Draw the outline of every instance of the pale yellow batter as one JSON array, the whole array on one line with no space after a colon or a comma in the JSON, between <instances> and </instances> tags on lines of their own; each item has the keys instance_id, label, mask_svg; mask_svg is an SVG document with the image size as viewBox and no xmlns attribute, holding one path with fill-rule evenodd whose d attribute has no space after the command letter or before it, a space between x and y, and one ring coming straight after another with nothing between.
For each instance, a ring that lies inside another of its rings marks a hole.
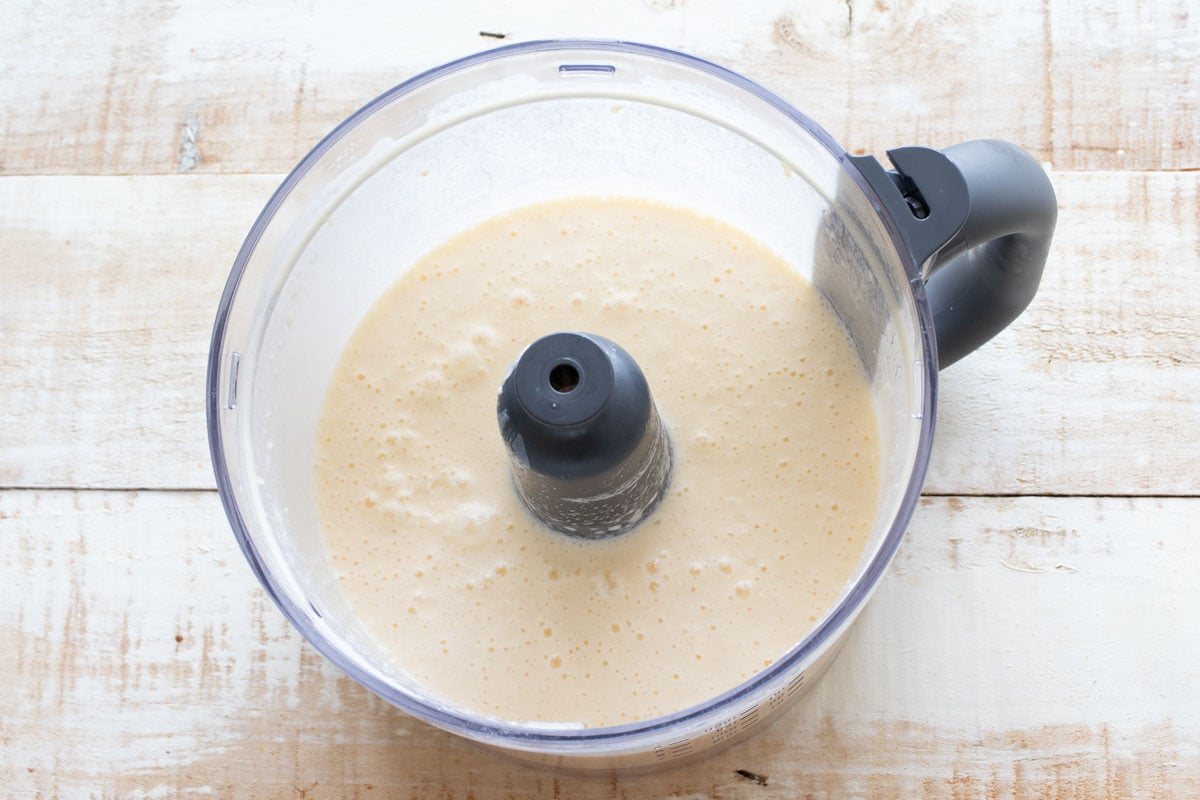
<instances>
[{"instance_id":1,"label":"pale yellow batter","mask_svg":"<svg viewBox=\"0 0 1200 800\"><path fill-rule=\"evenodd\" d=\"M403 669L430 692L467 709L509 720L618 724L678 711L736 686L798 642L840 593L862 553L877 504L879 457L875 415L862 366L831 309L786 263L735 229L685 211L635 200L580 199L536 206L494 219L445 244L414 265L374 306L347 346L330 386L319 430L316 489L328 553L353 608ZM497 391L511 365L529 342L559 329L597 333L620 343L640 363L673 443L674 470L668 495L650 518L633 532L601 542L581 542L541 527L530 517L514 491L496 416Z\"/></svg>"}]
</instances>

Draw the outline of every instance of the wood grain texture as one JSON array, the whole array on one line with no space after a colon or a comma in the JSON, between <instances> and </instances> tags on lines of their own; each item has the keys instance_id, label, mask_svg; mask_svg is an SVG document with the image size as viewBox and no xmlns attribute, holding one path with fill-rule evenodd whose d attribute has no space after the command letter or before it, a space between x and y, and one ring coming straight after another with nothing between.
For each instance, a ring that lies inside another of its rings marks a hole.
<instances>
[{"instance_id":1,"label":"wood grain texture","mask_svg":"<svg viewBox=\"0 0 1200 800\"><path fill-rule=\"evenodd\" d=\"M0 178L0 251L0 281L5 289L0 311L0 486L211 487L212 481L204 434L204 380L209 337L218 299L243 235L278 182L276 178L242 177L230 182L200 176L173 178Z\"/></svg>"},{"instance_id":2,"label":"wood grain texture","mask_svg":"<svg viewBox=\"0 0 1200 800\"><path fill-rule=\"evenodd\" d=\"M105 0L88 4L41 4L23 0L13 5L0 32L0 174L99 174L286 171L332 127L377 94L425 69L500 43L569 36L632 38L687 51L723 63L770 87L823 124L849 149L877 153L904 144L944 145L986 135L1014 140L1059 169L1196 169L1200 164L1200 18L1189 0L955 3L950 0L778 0L734 5L716 0L631 0L601 4L571 4L539 0L501 6L476 0L444 4L342 3L320 0L300 6L275 0L251 7L235 2L161 4L150 0Z\"/></svg>"},{"instance_id":3,"label":"wood grain texture","mask_svg":"<svg viewBox=\"0 0 1200 800\"><path fill-rule=\"evenodd\" d=\"M1199 495L1200 406L1200 283L1192 279L1200 265L1200 177L1196 174L1087 174L1054 175L1060 206L1058 227L1039 293L1026 313L984 348L941 374L937 438L926 491L943 493L981 494Z\"/></svg>"},{"instance_id":4,"label":"wood grain texture","mask_svg":"<svg viewBox=\"0 0 1200 800\"><path fill-rule=\"evenodd\" d=\"M0 557L8 576L0 586L0 697L0 784L9 796L101 797L510 798L520 797L911 798L1070 798L1195 797L1200 788L1200 663L1179 656L1200 641L1200 540L1192 534L1200 500L1156 500L935 498L924 502L896 561L833 669L794 710L761 735L689 768L650 775L590 778L532 770L401 714L337 672L295 633L258 587L231 538L214 492L0 492ZM1148 622L1170 619L1149 637Z\"/></svg>"},{"instance_id":5,"label":"wood grain texture","mask_svg":"<svg viewBox=\"0 0 1200 800\"><path fill-rule=\"evenodd\" d=\"M203 385L210 328L223 283L242 236L279 179L271 176L167 176L112 178L1 178L0 185L2 272L6 293L0 312L0 369L0 487L211 488L213 482L204 433ZM1042 288L1028 313L989 345L942 375L937 442L927 489L949 494L1053 494L1184 495L1200 493L1200 471L1194 467L1200 440L1200 323L1200 173L1056 173L1061 206L1059 228Z\"/></svg>"}]
</instances>

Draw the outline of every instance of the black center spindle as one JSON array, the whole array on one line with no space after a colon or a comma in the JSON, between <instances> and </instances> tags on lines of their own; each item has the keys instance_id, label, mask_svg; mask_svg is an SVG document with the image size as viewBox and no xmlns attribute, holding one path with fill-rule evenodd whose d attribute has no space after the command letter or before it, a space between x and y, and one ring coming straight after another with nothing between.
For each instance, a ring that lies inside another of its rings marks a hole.
<instances>
[{"instance_id":1,"label":"black center spindle","mask_svg":"<svg viewBox=\"0 0 1200 800\"><path fill-rule=\"evenodd\" d=\"M627 532L648 516L665 494L671 471L669 440L656 410L645 377L628 352L600 335L564 331L542 337L529 346L513 366L501 387L497 410L500 429L508 451L518 493L532 513L547 526L563 533L589 540Z\"/></svg>"}]
</instances>

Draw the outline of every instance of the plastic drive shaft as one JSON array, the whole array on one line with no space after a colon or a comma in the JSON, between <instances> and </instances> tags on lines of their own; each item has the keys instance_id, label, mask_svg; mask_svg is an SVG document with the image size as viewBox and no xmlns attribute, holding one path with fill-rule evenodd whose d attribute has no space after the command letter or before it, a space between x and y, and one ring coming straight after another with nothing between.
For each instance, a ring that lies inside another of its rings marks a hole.
<instances>
[{"instance_id":1,"label":"plastic drive shaft","mask_svg":"<svg viewBox=\"0 0 1200 800\"><path fill-rule=\"evenodd\" d=\"M628 352L606 338L589 333L559 332L538 339L518 358L500 389L497 412L500 430L508 451L517 490L531 513L550 528L579 538L597 539L631 530L651 513L666 492L672 467L669 439L656 410L645 376Z\"/></svg>"}]
</instances>

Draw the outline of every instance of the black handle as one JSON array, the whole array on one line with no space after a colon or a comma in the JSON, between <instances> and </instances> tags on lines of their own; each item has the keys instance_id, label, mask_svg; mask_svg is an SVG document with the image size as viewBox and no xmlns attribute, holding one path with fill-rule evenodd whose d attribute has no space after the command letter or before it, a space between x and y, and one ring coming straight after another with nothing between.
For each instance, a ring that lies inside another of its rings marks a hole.
<instances>
[{"instance_id":1,"label":"black handle","mask_svg":"<svg viewBox=\"0 0 1200 800\"><path fill-rule=\"evenodd\" d=\"M948 147L943 152L914 146L887 152L897 170L886 173L872 157L849 157L878 192L899 226L915 262L925 267L927 296L933 313L940 368L945 368L991 339L1025 310L1037 292L1057 218L1057 199L1048 178L1036 160L1016 145L1001 140L976 140Z\"/></svg>"}]
</instances>

